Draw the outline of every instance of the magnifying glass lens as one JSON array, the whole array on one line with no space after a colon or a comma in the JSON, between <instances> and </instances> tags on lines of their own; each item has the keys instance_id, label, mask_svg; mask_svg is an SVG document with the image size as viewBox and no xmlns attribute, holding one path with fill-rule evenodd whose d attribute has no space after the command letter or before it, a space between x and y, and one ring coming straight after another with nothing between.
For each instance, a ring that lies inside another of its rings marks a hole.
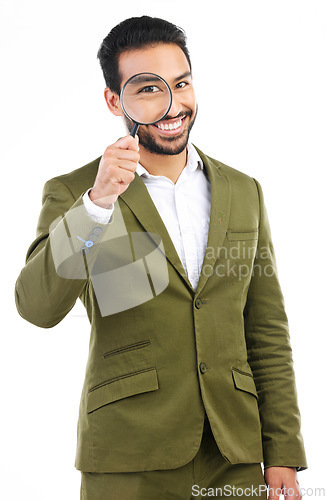
<instances>
[{"instance_id":1,"label":"magnifying glass lens","mask_svg":"<svg viewBox=\"0 0 326 500\"><path fill-rule=\"evenodd\" d=\"M123 109L127 117L137 124L148 125L161 120L166 115L170 108L171 104L171 91L167 83L160 76L150 73L142 73L134 76L127 81L121 92L121 101Z\"/></svg>"}]
</instances>

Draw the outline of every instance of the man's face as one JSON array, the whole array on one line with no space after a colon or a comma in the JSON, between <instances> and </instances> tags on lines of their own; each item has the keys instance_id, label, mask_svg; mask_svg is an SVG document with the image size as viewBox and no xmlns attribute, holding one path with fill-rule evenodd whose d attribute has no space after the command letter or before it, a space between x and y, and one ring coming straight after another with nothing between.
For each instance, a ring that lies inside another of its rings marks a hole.
<instances>
[{"instance_id":1,"label":"man's face","mask_svg":"<svg viewBox=\"0 0 326 500\"><path fill-rule=\"evenodd\" d=\"M172 93L172 104L168 114L165 119L153 125L140 125L138 131L139 143L149 152L156 154L176 155L181 153L185 148L188 142L189 134L195 120L197 109L195 97L189 65L183 51L175 44L159 44L152 47L147 47L124 52L119 57L119 68L121 76L121 88L130 77L138 73L154 73L162 77L170 86ZM125 117L127 128L131 130L133 123ZM176 128L166 130L166 125L171 125Z\"/></svg>"}]
</instances>

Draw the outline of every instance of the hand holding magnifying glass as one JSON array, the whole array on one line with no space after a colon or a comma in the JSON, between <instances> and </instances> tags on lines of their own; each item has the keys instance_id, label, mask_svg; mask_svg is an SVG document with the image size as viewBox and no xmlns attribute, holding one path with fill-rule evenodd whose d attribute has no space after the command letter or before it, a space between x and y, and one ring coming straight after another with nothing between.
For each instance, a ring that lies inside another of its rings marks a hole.
<instances>
[{"instance_id":1,"label":"hand holding magnifying glass","mask_svg":"<svg viewBox=\"0 0 326 500\"><path fill-rule=\"evenodd\" d=\"M121 105L124 113L134 124L129 136L120 139L106 149L101 159L94 185L89 194L91 201L103 208L109 208L115 202L119 195L125 191L134 178L139 159L138 146L133 139L137 133L139 125L148 125L156 123L165 118L171 108L172 100L172 92L166 81L158 75L153 73L139 73L128 79L121 90L120 97Z\"/></svg>"}]
</instances>

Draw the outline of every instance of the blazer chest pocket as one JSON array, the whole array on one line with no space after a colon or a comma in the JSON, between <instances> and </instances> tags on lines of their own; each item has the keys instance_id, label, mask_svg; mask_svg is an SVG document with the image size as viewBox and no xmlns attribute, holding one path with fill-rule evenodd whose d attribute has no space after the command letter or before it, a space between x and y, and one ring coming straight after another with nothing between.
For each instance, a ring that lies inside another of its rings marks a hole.
<instances>
[{"instance_id":1,"label":"blazer chest pocket","mask_svg":"<svg viewBox=\"0 0 326 500\"><path fill-rule=\"evenodd\" d=\"M124 398L139 394L157 390L159 388L156 368L150 368L148 369L139 371L120 376L97 385L89 390L87 398L87 412L90 413L97 409L106 405Z\"/></svg>"},{"instance_id":2,"label":"blazer chest pocket","mask_svg":"<svg viewBox=\"0 0 326 500\"><path fill-rule=\"evenodd\" d=\"M251 374L243 372L235 368L232 368L232 373L234 384L236 388L237 389L250 393L258 399L258 396L254 380Z\"/></svg>"},{"instance_id":3,"label":"blazer chest pocket","mask_svg":"<svg viewBox=\"0 0 326 500\"><path fill-rule=\"evenodd\" d=\"M240 241L253 240L257 240L258 238L258 229L249 230L243 231L237 231L227 229L227 240L230 241L237 241L242 240Z\"/></svg>"},{"instance_id":4,"label":"blazer chest pocket","mask_svg":"<svg viewBox=\"0 0 326 500\"><path fill-rule=\"evenodd\" d=\"M134 343L119 347L105 353L104 354L104 358L106 359L116 355L122 354L141 349L150 346L150 341L151 340L147 339L146 340L142 340Z\"/></svg>"}]
</instances>

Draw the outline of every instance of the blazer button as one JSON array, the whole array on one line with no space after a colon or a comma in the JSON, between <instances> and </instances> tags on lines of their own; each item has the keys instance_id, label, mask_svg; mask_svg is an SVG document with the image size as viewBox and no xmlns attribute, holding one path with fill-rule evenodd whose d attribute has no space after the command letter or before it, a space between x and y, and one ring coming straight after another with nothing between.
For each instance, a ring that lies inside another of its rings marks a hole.
<instances>
[{"instance_id":1,"label":"blazer button","mask_svg":"<svg viewBox=\"0 0 326 500\"><path fill-rule=\"evenodd\" d=\"M198 309L200 309L202 305L202 300L200 298L196 298L195 303L195 307Z\"/></svg>"},{"instance_id":2,"label":"blazer button","mask_svg":"<svg viewBox=\"0 0 326 500\"><path fill-rule=\"evenodd\" d=\"M207 369L207 367L205 363L201 362L199 365L200 372L203 374L206 373Z\"/></svg>"}]
</instances>

